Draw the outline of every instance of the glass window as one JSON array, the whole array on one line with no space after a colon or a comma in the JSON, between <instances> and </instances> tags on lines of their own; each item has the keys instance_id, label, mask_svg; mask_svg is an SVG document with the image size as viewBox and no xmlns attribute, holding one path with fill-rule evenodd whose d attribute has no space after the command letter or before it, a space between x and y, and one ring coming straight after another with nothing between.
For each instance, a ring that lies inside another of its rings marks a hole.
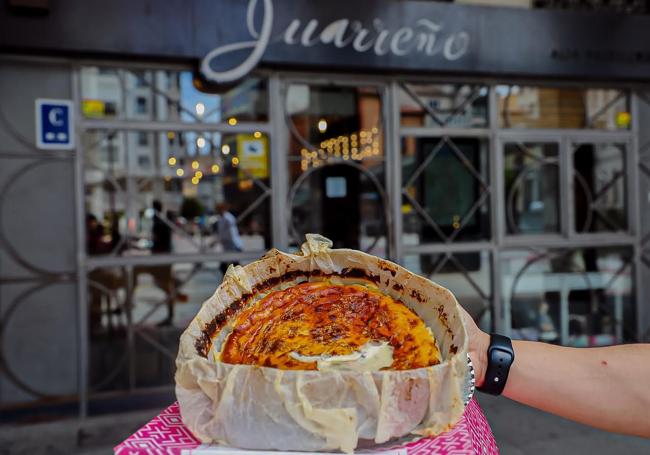
<instances>
[{"instance_id":1,"label":"glass window","mask_svg":"<svg viewBox=\"0 0 650 455\"><path fill-rule=\"evenodd\" d=\"M384 188L384 141L382 123L382 98L376 87L313 86L293 83L287 89L286 104L287 123L291 134L289 147L290 201L291 216L290 221L291 242L294 247L302 244L305 233L318 232L333 240L335 246L359 249L381 256L387 254L387 206Z\"/></svg>"},{"instance_id":2,"label":"glass window","mask_svg":"<svg viewBox=\"0 0 650 455\"><path fill-rule=\"evenodd\" d=\"M362 161L368 159L382 159L384 148L383 140L382 103L380 92L374 87L313 86L304 84L292 84L287 88L286 103L287 122L291 133L290 159L301 162L302 170L337 161Z\"/></svg>"},{"instance_id":3,"label":"glass window","mask_svg":"<svg viewBox=\"0 0 650 455\"><path fill-rule=\"evenodd\" d=\"M485 331L491 331L491 265L489 252L471 252L467 253L416 255L405 255L403 265L411 271L424 276L451 290L467 311L479 324Z\"/></svg>"},{"instance_id":4,"label":"glass window","mask_svg":"<svg viewBox=\"0 0 650 455\"><path fill-rule=\"evenodd\" d=\"M145 97L139 96L136 99L136 108L135 110L136 114L146 114L148 113L147 104L147 100Z\"/></svg>"},{"instance_id":5,"label":"glass window","mask_svg":"<svg viewBox=\"0 0 650 455\"><path fill-rule=\"evenodd\" d=\"M145 155L141 155L139 156L138 157L138 167L142 169L147 169L151 167L151 160L149 156Z\"/></svg>"},{"instance_id":6,"label":"glass window","mask_svg":"<svg viewBox=\"0 0 650 455\"><path fill-rule=\"evenodd\" d=\"M499 127L504 128L561 128L619 130L630 129L631 119L629 105L629 97L626 91L603 89L594 89L512 86L502 85L495 88L499 102Z\"/></svg>"},{"instance_id":7,"label":"glass window","mask_svg":"<svg viewBox=\"0 0 650 455\"><path fill-rule=\"evenodd\" d=\"M143 132L139 132L138 135L138 145L142 146L146 146L149 145L149 136L147 133Z\"/></svg>"},{"instance_id":8,"label":"glass window","mask_svg":"<svg viewBox=\"0 0 650 455\"><path fill-rule=\"evenodd\" d=\"M483 128L488 126L488 87L478 85L448 84L401 84L399 94L400 116L402 126L415 127L447 127L470 128Z\"/></svg>"},{"instance_id":9,"label":"glass window","mask_svg":"<svg viewBox=\"0 0 650 455\"><path fill-rule=\"evenodd\" d=\"M625 153L625 146L621 144L601 143L583 143L576 146L573 155L574 179L575 225L577 232L602 232L623 231L627 230L626 190Z\"/></svg>"},{"instance_id":10,"label":"glass window","mask_svg":"<svg viewBox=\"0 0 650 455\"><path fill-rule=\"evenodd\" d=\"M189 123L213 123L226 122L233 126L240 122L260 122L268 120L268 96L266 79L248 78L226 90L219 86L214 86L196 77L190 72L184 72L166 72L161 75L159 71L156 76L167 88L166 92L158 90L155 97L158 111L157 120L178 120Z\"/></svg>"},{"instance_id":11,"label":"glass window","mask_svg":"<svg viewBox=\"0 0 650 455\"><path fill-rule=\"evenodd\" d=\"M247 78L234 87L226 89L208 84L190 71L145 70L137 71L115 68L85 67L81 69L82 111L86 118L115 118L195 123L214 123L227 122L231 124L249 121L266 121L268 117L268 97L265 79Z\"/></svg>"},{"instance_id":12,"label":"glass window","mask_svg":"<svg viewBox=\"0 0 650 455\"><path fill-rule=\"evenodd\" d=\"M403 241L407 245L416 245L433 242L466 241L485 239L490 238L489 201L489 173L487 143L484 139L470 138L436 138L404 137L402 143L402 179L404 186L402 190Z\"/></svg>"},{"instance_id":13,"label":"glass window","mask_svg":"<svg viewBox=\"0 0 650 455\"><path fill-rule=\"evenodd\" d=\"M560 232L559 187L559 170L558 155L559 147L557 143L517 143L513 142L504 144L505 213L506 217L507 234L538 234Z\"/></svg>"},{"instance_id":14,"label":"glass window","mask_svg":"<svg viewBox=\"0 0 650 455\"><path fill-rule=\"evenodd\" d=\"M606 345L636 340L633 265L631 248L585 248L566 250L518 250L501 252L502 288L506 306L510 308L510 318L513 337L544 341L579 347Z\"/></svg>"},{"instance_id":15,"label":"glass window","mask_svg":"<svg viewBox=\"0 0 650 455\"><path fill-rule=\"evenodd\" d=\"M179 263L155 265L138 265L131 267L107 267L94 269L88 273L88 287L90 360L89 377L91 397L101 392L131 389L130 379L134 379L136 388L172 385L179 337L199 310L202 303L211 296L222 279L223 271L229 263L213 262L197 263ZM133 343L129 345L128 334L129 319L133 327Z\"/></svg>"},{"instance_id":16,"label":"glass window","mask_svg":"<svg viewBox=\"0 0 650 455\"><path fill-rule=\"evenodd\" d=\"M135 255L210 252L264 251L270 247L270 215L269 138L260 132L231 134L196 132L123 132L89 131L82 136L85 155L85 189L86 197L88 253L92 255L116 254ZM147 146L139 145L143 134L147 137Z\"/></svg>"}]
</instances>

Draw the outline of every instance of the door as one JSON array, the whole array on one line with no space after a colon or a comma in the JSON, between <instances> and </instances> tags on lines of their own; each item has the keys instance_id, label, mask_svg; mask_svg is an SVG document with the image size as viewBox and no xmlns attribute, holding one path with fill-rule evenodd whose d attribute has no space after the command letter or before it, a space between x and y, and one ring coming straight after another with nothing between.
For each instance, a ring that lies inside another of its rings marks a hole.
<instances>
[{"instance_id":1,"label":"door","mask_svg":"<svg viewBox=\"0 0 650 455\"><path fill-rule=\"evenodd\" d=\"M386 146L383 111L385 87L380 84L317 83L295 80L286 80L283 85L283 110L288 136L288 182L287 223L290 247L299 247L306 233L319 233L331 239L336 247L359 249L387 258L390 226L389 201L385 190L386 174Z\"/></svg>"}]
</instances>

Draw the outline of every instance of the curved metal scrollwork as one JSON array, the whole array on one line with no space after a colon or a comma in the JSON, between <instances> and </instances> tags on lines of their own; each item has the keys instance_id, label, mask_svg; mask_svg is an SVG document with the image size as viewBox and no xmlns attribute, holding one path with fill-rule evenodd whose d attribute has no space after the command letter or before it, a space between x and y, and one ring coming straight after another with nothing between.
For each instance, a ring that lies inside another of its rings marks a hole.
<instances>
[{"instance_id":1,"label":"curved metal scrollwork","mask_svg":"<svg viewBox=\"0 0 650 455\"><path fill-rule=\"evenodd\" d=\"M441 240L448 243L454 241L458 236L477 211L488 202L491 191L491 187L486 179L473 165L456 145L451 138L446 136L441 138L439 142L418 166L413 173L402 187L402 194L409 202L421 218L434 230ZM473 202L472 206L461 216L460 220L452 233L448 235L444 233L442 229L415 197L409 193L409 188L411 188L426 169L435 159L439 152L446 145L451 149L454 155L467 171L477 182L480 190L480 194Z\"/></svg>"}]
</instances>

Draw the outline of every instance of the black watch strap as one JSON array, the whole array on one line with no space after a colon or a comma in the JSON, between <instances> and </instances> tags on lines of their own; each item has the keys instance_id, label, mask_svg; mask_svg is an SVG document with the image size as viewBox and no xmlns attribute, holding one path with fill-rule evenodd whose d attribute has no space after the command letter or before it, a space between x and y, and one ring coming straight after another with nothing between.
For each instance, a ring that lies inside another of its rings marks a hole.
<instances>
[{"instance_id":1,"label":"black watch strap","mask_svg":"<svg viewBox=\"0 0 650 455\"><path fill-rule=\"evenodd\" d=\"M482 392L494 395L500 395L504 390L507 380L510 368L514 361L515 356L511 341L508 337L496 334L491 334L491 339L487 354L488 361L483 384L478 390Z\"/></svg>"}]
</instances>

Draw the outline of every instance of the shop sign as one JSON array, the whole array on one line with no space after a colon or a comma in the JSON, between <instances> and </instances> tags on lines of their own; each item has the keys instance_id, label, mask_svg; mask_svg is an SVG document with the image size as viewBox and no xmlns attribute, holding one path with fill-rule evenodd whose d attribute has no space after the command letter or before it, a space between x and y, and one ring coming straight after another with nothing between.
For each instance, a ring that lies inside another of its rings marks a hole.
<instances>
[{"instance_id":1,"label":"shop sign","mask_svg":"<svg viewBox=\"0 0 650 455\"><path fill-rule=\"evenodd\" d=\"M35 108L36 142L37 148L45 150L71 150L75 147L73 124L73 103L69 100L61 100L38 98L35 102Z\"/></svg>"},{"instance_id":2,"label":"shop sign","mask_svg":"<svg viewBox=\"0 0 650 455\"><path fill-rule=\"evenodd\" d=\"M258 134L237 134L237 156L239 160L238 169L238 176L240 180L253 178L260 179L268 178L269 174L268 169L268 137Z\"/></svg>"},{"instance_id":3,"label":"shop sign","mask_svg":"<svg viewBox=\"0 0 650 455\"><path fill-rule=\"evenodd\" d=\"M597 81L647 81L650 76L650 16L588 12L537 10L428 1L364 0L224 0L198 1L168 0L153 8L133 8L133 2L120 1L107 11L103 0L66 0L66 6L49 15L36 18L21 16L0 8L0 50L32 54L53 52L74 57L109 58L119 55L129 59L196 61L206 80L228 85L243 78L256 67L332 73L344 71L367 74L435 74L455 78L460 75L488 78L555 78ZM93 116L102 115L96 102L87 106ZM103 116L114 115L115 107L106 103ZM85 27L70 28L69 24L80 24ZM102 14L87 13L102 10Z\"/></svg>"},{"instance_id":4,"label":"shop sign","mask_svg":"<svg viewBox=\"0 0 650 455\"><path fill-rule=\"evenodd\" d=\"M364 18L344 16L331 19L321 15L299 17L291 16L291 11L284 8L276 15L274 0L249 0L246 17L246 29L249 36L243 40L222 45L211 50L202 60L201 71L206 79L219 83L233 82L244 77L257 66L272 45L288 55L298 55L305 51L318 49L324 61L336 55L343 60L363 56L374 60L417 59L428 60L425 66L441 62L452 62L466 57L472 43L470 35L463 27L450 27L440 18L423 16L414 18L407 17L404 22L395 22L394 17L389 20L381 15L367 14ZM229 54L241 54L246 53L244 59L233 67L224 67L220 60L228 60ZM311 12L315 13L319 10L312 7ZM329 48L323 54L322 47ZM260 25L256 26L256 17Z\"/></svg>"}]
</instances>

